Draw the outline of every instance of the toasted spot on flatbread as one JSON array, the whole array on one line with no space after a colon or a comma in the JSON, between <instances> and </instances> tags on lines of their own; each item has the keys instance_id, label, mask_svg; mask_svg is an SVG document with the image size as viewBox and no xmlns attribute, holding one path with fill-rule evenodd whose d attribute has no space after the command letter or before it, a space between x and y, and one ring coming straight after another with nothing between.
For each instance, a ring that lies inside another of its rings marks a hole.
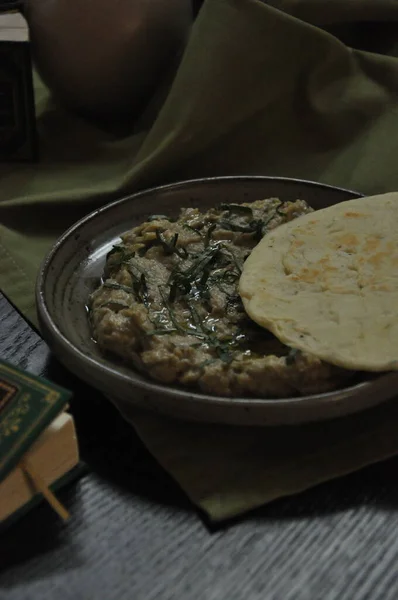
<instances>
[{"instance_id":1,"label":"toasted spot on flatbread","mask_svg":"<svg viewBox=\"0 0 398 600\"><path fill-rule=\"evenodd\" d=\"M238 289L246 311L255 322L271 331L284 343L294 348L311 353L326 362L350 369L374 371L384 371L398 368L398 192L352 200L318 211L317 217L306 215L267 234L254 249L245 262Z\"/></svg>"}]
</instances>

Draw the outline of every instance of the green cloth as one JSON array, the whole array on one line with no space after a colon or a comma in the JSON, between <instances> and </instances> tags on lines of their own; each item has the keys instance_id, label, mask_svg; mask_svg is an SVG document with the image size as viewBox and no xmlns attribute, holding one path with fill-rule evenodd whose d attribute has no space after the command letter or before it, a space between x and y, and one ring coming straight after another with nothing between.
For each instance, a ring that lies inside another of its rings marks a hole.
<instances>
[{"instance_id":1,"label":"green cloth","mask_svg":"<svg viewBox=\"0 0 398 600\"><path fill-rule=\"evenodd\" d=\"M136 429L143 442L164 468L171 474L194 503L207 513L212 521L220 521L240 514L282 497L298 493L321 483L349 473L398 453L397 427L398 415L398 402L391 402L385 405L345 419L297 427L257 428L246 428L222 426L185 425L173 420L136 412L126 416Z\"/></svg>"},{"instance_id":2,"label":"green cloth","mask_svg":"<svg viewBox=\"0 0 398 600\"><path fill-rule=\"evenodd\" d=\"M115 197L157 184L208 175L261 174L306 178L353 189L370 194L398 189L398 170L395 165L398 147L398 2L390 0L275 0L263 4L254 0L207 0L195 23L180 67L169 89L160 89L144 115L128 130L104 130L55 106L40 81L36 81L37 109L41 156L40 165L3 165L0 169L0 288L35 324L34 282L41 259L59 234L84 214ZM301 441L282 462L274 461L270 431L253 432L229 430L223 436L210 433L215 429L163 421L154 417L137 415L133 423L146 444L182 485L188 494L216 520L284 495L398 452L393 433L393 420L379 411L379 422L361 415L340 424L318 426L321 432L330 427L328 451L318 433L308 462L301 462Z\"/></svg>"}]
</instances>

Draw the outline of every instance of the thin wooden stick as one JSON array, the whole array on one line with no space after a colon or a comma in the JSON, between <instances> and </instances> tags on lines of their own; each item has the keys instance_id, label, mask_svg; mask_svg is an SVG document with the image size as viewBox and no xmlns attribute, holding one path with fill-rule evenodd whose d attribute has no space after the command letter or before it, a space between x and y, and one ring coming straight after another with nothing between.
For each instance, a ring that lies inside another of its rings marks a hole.
<instances>
[{"instance_id":1,"label":"thin wooden stick","mask_svg":"<svg viewBox=\"0 0 398 600\"><path fill-rule=\"evenodd\" d=\"M19 463L24 472L32 482L36 491L40 492L50 505L53 509L60 517L63 521L67 521L70 517L70 515L63 505L59 501L52 492L41 477L35 470L32 466L30 462L25 458Z\"/></svg>"}]
</instances>

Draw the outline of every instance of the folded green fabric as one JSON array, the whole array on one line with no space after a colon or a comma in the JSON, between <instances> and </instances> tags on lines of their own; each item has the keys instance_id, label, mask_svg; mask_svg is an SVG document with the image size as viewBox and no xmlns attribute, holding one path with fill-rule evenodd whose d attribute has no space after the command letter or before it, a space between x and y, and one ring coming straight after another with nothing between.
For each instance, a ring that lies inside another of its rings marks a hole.
<instances>
[{"instance_id":1,"label":"folded green fabric","mask_svg":"<svg viewBox=\"0 0 398 600\"><path fill-rule=\"evenodd\" d=\"M34 283L40 261L57 237L78 218L111 199L156 184L209 175L260 174L305 178L354 189L366 193L379 193L398 189L398 171L395 167L398 145L398 3L394 0L276 0L263 3L253 0L206 0L195 23L181 65L169 89L160 89L144 115L122 133L93 125L55 106L40 81L35 81L41 158L40 165L4 165L0 167L0 287L31 321L35 324ZM322 436L316 438L307 467L291 470L299 456L295 447L282 463L275 461L267 432L258 434L256 445L250 443L251 435L231 429L227 434L242 451L239 470L235 471L236 460L218 436L211 436L205 448L192 440L206 439L211 428L195 427L195 436L186 435L192 426L165 423L153 417L138 417L134 423L145 443L183 486L187 493L216 519L227 516L398 452L398 442L393 441L391 418L384 421L381 410L379 428L369 419L362 436L355 442L352 431L343 422L331 428L332 455L323 446L318 449ZM220 462L217 479L211 476L212 463L204 455L218 457ZM244 477L244 465L250 465L251 484ZM361 449L366 437L373 443L366 451ZM346 422L355 425L362 415ZM382 440L384 426L388 443ZM174 452L178 447L184 460Z\"/></svg>"},{"instance_id":2,"label":"folded green fabric","mask_svg":"<svg viewBox=\"0 0 398 600\"><path fill-rule=\"evenodd\" d=\"M313 486L357 470L365 466L393 456L398 452L397 432L398 404L394 401L383 406L344 419L298 427L250 428L211 426L184 423L137 412L125 416L132 424L144 443L157 460L175 479L193 502L205 512L213 522L233 517L279 498L301 492Z\"/></svg>"}]
</instances>

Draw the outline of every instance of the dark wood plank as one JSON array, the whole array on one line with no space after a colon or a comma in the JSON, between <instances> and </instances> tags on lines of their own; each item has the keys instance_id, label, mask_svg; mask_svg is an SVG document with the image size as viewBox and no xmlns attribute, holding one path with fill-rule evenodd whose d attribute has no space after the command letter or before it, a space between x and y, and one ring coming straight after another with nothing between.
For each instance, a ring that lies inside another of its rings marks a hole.
<instances>
[{"instance_id":1,"label":"dark wood plank","mask_svg":"<svg viewBox=\"0 0 398 600\"><path fill-rule=\"evenodd\" d=\"M43 375L74 390L72 411L75 417L83 456L90 470L80 481L61 492L61 498L73 515L72 521L63 526L44 504L33 511L0 536L0 599L15 600L68 600L176 600L244 600L395 600L398 596L398 537L396 533L398 498L396 479L398 460L394 459L289 499L278 501L241 519L214 530L208 527L174 483L145 450L130 427L124 423L115 409L97 393L65 371L52 357L46 345L0 294L0 355L14 364Z\"/></svg>"}]
</instances>

